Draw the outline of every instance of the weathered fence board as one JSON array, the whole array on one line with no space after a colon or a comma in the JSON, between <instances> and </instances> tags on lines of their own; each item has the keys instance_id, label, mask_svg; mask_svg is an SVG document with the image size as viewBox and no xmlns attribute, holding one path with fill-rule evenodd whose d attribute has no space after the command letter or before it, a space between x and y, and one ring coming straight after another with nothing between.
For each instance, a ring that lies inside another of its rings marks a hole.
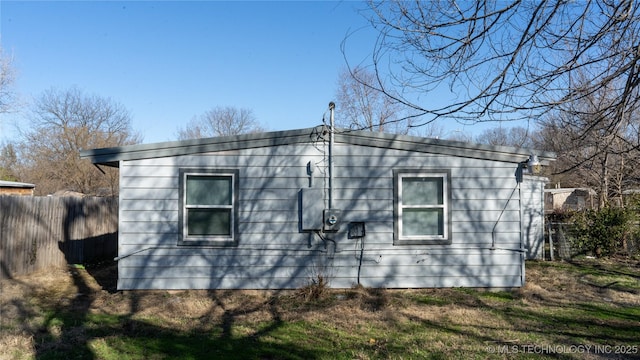
<instances>
[{"instance_id":1,"label":"weathered fence board","mask_svg":"<svg viewBox=\"0 0 640 360\"><path fill-rule=\"evenodd\" d=\"M79 264L97 261L114 257L117 253L118 198L77 197L34 197L0 196L0 278L6 278L55 267L63 267L69 264Z\"/></svg>"}]
</instances>

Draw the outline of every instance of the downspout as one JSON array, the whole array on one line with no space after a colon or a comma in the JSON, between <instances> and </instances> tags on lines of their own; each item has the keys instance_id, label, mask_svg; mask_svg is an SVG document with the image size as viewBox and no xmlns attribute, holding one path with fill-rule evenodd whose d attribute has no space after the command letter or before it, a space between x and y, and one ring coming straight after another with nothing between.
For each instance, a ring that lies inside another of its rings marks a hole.
<instances>
[{"instance_id":1,"label":"downspout","mask_svg":"<svg viewBox=\"0 0 640 360\"><path fill-rule=\"evenodd\" d=\"M329 144L329 179L328 208L332 210L333 192L333 158L334 136L334 113L335 105L334 101L329 103L330 117L330 121Z\"/></svg>"},{"instance_id":2,"label":"downspout","mask_svg":"<svg viewBox=\"0 0 640 360\"><path fill-rule=\"evenodd\" d=\"M526 269L525 262L526 257L525 253L524 244L524 238L523 209L522 194L521 187L524 180L524 176L522 173L521 177L521 181L517 183L518 189L519 215L520 231L520 245L521 253L520 251L521 263L521 286L525 286L525 281L526 277L525 273ZM522 169L522 164L518 166Z\"/></svg>"}]
</instances>

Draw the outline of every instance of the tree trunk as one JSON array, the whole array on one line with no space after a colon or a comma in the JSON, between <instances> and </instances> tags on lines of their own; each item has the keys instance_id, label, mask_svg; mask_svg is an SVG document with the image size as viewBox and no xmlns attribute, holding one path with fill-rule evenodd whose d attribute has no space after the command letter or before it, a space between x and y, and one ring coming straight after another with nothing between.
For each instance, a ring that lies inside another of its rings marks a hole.
<instances>
[{"instance_id":1,"label":"tree trunk","mask_svg":"<svg viewBox=\"0 0 640 360\"><path fill-rule=\"evenodd\" d=\"M601 174L600 181L599 204L599 209L604 208L608 201L608 185L609 187L608 180L608 162L609 154L605 153L603 158L601 162Z\"/></svg>"}]
</instances>

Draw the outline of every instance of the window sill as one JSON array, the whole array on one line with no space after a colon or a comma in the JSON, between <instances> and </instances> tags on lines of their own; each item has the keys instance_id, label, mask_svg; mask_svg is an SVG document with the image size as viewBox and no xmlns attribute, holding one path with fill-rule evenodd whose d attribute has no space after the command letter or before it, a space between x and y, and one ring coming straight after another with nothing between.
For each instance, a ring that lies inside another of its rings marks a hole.
<instances>
[{"instance_id":1,"label":"window sill","mask_svg":"<svg viewBox=\"0 0 640 360\"><path fill-rule=\"evenodd\" d=\"M209 247L238 247L238 240L179 240L177 246L188 246Z\"/></svg>"}]
</instances>

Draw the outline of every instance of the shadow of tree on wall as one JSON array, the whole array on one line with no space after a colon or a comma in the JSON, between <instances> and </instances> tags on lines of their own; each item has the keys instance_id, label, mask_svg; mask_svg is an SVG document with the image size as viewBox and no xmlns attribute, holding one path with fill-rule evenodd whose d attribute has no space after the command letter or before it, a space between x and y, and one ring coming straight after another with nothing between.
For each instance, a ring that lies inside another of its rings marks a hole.
<instances>
[{"instance_id":1,"label":"shadow of tree on wall","mask_svg":"<svg viewBox=\"0 0 640 360\"><path fill-rule=\"evenodd\" d=\"M522 233L520 211L519 185L517 177L518 164L477 159L470 157L443 156L433 152L428 148L416 148L412 155L400 150L380 148L375 149L343 145L337 152L336 165L337 207L343 210L343 221L365 222L367 230L362 251L356 258L361 258L360 280L365 286L382 287L456 287L461 286L484 287L508 287L519 286L523 280ZM445 169L450 171L451 206L451 244L439 245L394 245L394 186L393 169L413 170L426 173L439 172ZM342 238L340 243L343 248L353 248L352 240Z\"/></svg>"},{"instance_id":2,"label":"shadow of tree on wall","mask_svg":"<svg viewBox=\"0 0 640 360\"><path fill-rule=\"evenodd\" d=\"M247 150L242 152L166 158L135 164L123 171L131 181L121 193L130 208L125 209L131 217L125 221L121 235L126 258L121 259L121 288L296 288L313 279L313 273L331 276L331 286L348 287L359 282L366 286L385 287L408 287L457 286L498 287L518 286L524 283L521 202L517 177L518 164L460 156L444 156L435 150L418 147L412 152L383 147L362 147L346 144L336 144L333 208L342 210L342 231L328 235L337 249L325 249L317 235L300 233L299 190L310 185L307 163L326 164L325 154L317 148L327 144L321 142ZM178 171L180 167L195 168L240 168L240 205L238 246L230 248L176 246L181 226L175 215L180 207L178 199ZM452 217L452 243L448 245L394 245L394 186L393 169L413 169L420 171L451 169ZM346 238L345 230L349 222L366 222L367 236L359 240ZM326 189L325 168L314 181ZM162 173L151 176L146 172L152 165Z\"/></svg>"},{"instance_id":3,"label":"shadow of tree on wall","mask_svg":"<svg viewBox=\"0 0 640 360\"><path fill-rule=\"evenodd\" d=\"M120 276L120 288L211 289L240 288L249 289L265 288L269 289L296 288L306 285L327 269L329 251L318 237L309 241L310 235L299 231L298 202L299 188L308 186L306 147L301 150L300 160L292 164L289 156L277 156L283 149L273 148L256 150L257 156L244 156L239 159L231 156L197 156L163 160L161 173L150 176L133 168L128 170L129 177L135 179L123 182L128 188L123 189L123 213L130 217L121 221ZM178 245L181 228L177 215L180 210L178 180L180 167L190 168L235 167L242 169L239 177L240 191L237 201L239 230L236 234L237 246L230 247L218 246L214 243L209 246L196 246Z\"/></svg>"}]
</instances>

